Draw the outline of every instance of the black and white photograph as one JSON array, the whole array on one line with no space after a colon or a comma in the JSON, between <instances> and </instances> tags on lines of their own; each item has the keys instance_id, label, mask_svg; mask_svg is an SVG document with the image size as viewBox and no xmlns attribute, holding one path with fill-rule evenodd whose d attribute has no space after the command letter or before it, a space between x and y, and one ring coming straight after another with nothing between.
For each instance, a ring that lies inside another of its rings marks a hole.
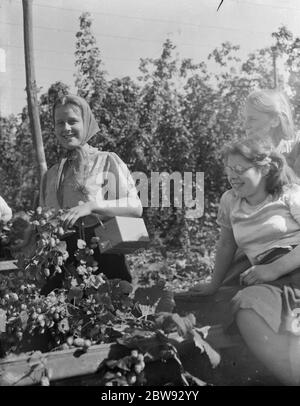
<instances>
[{"instance_id":1,"label":"black and white photograph","mask_svg":"<svg viewBox=\"0 0 300 406\"><path fill-rule=\"evenodd\" d=\"M75 398L85 388L98 400L115 400L130 403L146 400L203 400L203 394L217 387L287 387L300 385L300 1L292 0L0 0L0 387L26 387L34 394L36 387L47 386L56 394L70 386Z\"/></svg>"}]
</instances>

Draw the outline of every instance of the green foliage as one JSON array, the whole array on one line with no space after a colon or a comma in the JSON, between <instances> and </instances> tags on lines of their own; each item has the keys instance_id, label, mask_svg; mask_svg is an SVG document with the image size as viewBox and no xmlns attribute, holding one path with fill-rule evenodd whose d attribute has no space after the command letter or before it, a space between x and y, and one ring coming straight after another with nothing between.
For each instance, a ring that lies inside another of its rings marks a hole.
<instances>
[{"instance_id":1,"label":"green foliage","mask_svg":"<svg viewBox=\"0 0 300 406\"><path fill-rule=\"evenodd\" d=\"M0 120L0 135L1 145L0 152L1 166L0 170L1 188L1 195L4 196L6 201L10 204L16 200L17 191L15 187L19 182L19 172L21 168L18 163L18 155L16 149L16 143L17 117L11 116L7 118L1 117Z\"/></svg>"},{"instance_id":2,"label":"green foliage","mask_svg":"<svg viewBox=\"0 0 300 406\"><path fill-rule=\"evenodd\" d=\"M61 82L56 82L50 86L47 93L41 95L39 109L40 107L40 121L44 144L46 160L49 168L53 165L58 162L59 158L63 153L62 149L59 144L56 140L54 133L53 110L53 105L57 97L66 94L70 90L68 86Z\"/></svg>"},{"instance_id":3,"label":"green foliage","mask_svg":"<svg viewBox=\"0 0 300 406\"><path fill-rule=\"evenodd\" d=\"M75 81L77 92L89 102L99 124L100 132L91 140L91 144L101 149L115 151L133 171L142 171L150 177L151 172L169 172L178 171L182 176L185 171L204 172L205 194L205 217L189 221L186 217L186 207L174 207L173 201L170 208L145 208L144 215L150 233L153 238L162 238L167 245L189 248L190 241L199 241L202 233L210 227L216 228L215 221L217 206L221 193L228 187L220 154L223 145L234 138L243 136L242 121L243 103L250 91L257 87L273 87L273 57L285 64L287 75L278 77L279 86L290 88L290 96L295 109L296 126L300 121L300 78L299 37L294 37L284 25L270 35L274 42L272 47L258 49L242 60L238 53L239 46L225 42L210 52L208 61L215 64L215 74L209 70L205 60L195 63L189 59L179 60L176 56L176 46L168 39L163 43L160 57L141 59L138 80L134 81L129 77L106 79L101 53L92 30L92 19L89 13L83 13L79 19L79 29L76 35L75 65L77 69ZM18 117L0 118L1 137L0 142L2 162L0 173L2 187L0 191L14 210L28 209L32 207L38 188L36 175L37 171L29 127L27 109ZM57 162L62 152L53 135L52 107L56 94L68 92L68 87L59 81L52 85L47 93L40 95L40 116L48 167Z\"/></svg>"},{"instance_id":4,"label":"green foliage","mask_svg":"<svg viewBox=\"0 0 300 406\"><path fill-rule=\"evenodd\" d=\"M75 65L78 69L76 77L75 84L78 89L78 94L86 99L89 103L92 109L98 111L98 105L101 105L101 101L104 96L106 84L105 77L105 73L102 69L102 63L99 49L96 44L96 40L91 30L92 20L89 13L83 13L80 17L80 28L76 35Z\"/></svg>"},{"instance_id":5,"label":"green foliage","mask_svg":"<svg viewBox=\"0 0 300 406\"><path fill-rule=\"evenodd\" d=\"M48 342L47 348L51 349L63 343L68 336L91 339L95 342L110 342L112 337L121 333L111 327L111 322L123 324L123 328L130 328L131 323L136 326L133 311L141 317L143 312L138 308L136 301L129 296L132 292L132 287L127 281L109 280L102 274L97 274L98 264L93 258L94 251L93 247L99 243L97 237L92 238L90 248L84 240L78 240L77 245L78 249L75 254L76 262L66 263L69 256L64 237L73 230L63 230L63 210L56 214L51 210L42 210L39 206L35 212L30 212L22 218L24 224L21 229L15 219L11 226L14 244L12 248L17 259L18 271L9 275L0 275L0 295L1 307L5 312L7 328L5 332L9 337L14 336L15 340L6 350L22 351L28 343L22 339L24 335L49 334L55 339ZM40 292L42 287L57 274L64 274L62 289L57 289L46 297L41 296ZM144 326L142 318L138 322L138 326ZM76 340L75 345L79 346Z\"/></svg>"}]
</instances>

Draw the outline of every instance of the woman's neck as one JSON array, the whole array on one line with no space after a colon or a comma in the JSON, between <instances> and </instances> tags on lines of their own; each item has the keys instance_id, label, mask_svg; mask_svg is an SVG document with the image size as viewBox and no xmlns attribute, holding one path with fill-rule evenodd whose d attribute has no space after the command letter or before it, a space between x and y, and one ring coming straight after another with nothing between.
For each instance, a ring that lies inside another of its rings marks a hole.
<instances>
[{"instance_id":1,"label":"woman's neck","mask_svg":"<svg viewBox=\"0 0 300 406\"><path fill-rule=\"evenodd\" d=\"M266 180L264 177L259 184L256 189L251 195L245 196L245 199L250 206L255 206L261 203L266 199L269 194L266 187Z\"/></svg>"},{"instance_id":2,"label":"woman's neck","mask_svg":"<svg viewBox=\"0 0 300 406\"><path fill-rule=\"evenodd\" d=\"M269 194L266 190L267 189L263 188L255 192L255 194L248 196L245 197L245 199L249 205L253 206L257 205L261 203L266 199Z\"/></svg>"}]
</instances>

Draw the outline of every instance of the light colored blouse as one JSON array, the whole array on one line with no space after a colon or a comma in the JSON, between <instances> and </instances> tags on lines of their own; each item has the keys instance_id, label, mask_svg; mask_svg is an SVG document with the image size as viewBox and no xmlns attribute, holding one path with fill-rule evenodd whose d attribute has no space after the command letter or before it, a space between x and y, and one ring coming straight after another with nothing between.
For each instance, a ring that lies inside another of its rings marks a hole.
<instances>
[{"instance_id":1,"label":"light colored blouse","mask_svg":"<svg viewBox=\"0 0 300 406\"><path fill-rule=\"evenodd\" d=\"M74 181L73 175L67 160L63 160L49 169L45 176L41 193L41 206L45 207L58 209L63 208L69 208L77 206L82 202L108 200L116 200L124 198L136 199L139 200L133 179L125 163L114 152L103 152L93 147L88 146L88 176L86 180L84 189L78 187ZM86 217L84 222L86 226L91 226L98 223L99 216L95 215L91 215Z\"/></svg>"},{"instance_id":2,"label":"light colored blouse","mask_svg":"<svg viewBox=\"0 0 300 406\"><path fill-rule=\"evenodd\" d=\"M12 211L10 207L7 204L4 199L0 196L0 220L6 223L7 222L12 218Z\"/></svg>"},{"instance_id":3,"label":"light colored blouse","mask_svg":"<svg viewBox=\"0 0 300 406\"><path fill-rule=\"evenodd\" d=\"M223 193L220 203L217 220L218 224L232 229L234 237L238 247L243 250L252 264L258 264L262 259L271 249L281 247L287 247L300 244L300 185L293 185L291 186L286 186L280 197L274 197L269 194L264 201L257 205L249 205L246 200L237 196L232 189Z\"/></svg>"}]
</instances>

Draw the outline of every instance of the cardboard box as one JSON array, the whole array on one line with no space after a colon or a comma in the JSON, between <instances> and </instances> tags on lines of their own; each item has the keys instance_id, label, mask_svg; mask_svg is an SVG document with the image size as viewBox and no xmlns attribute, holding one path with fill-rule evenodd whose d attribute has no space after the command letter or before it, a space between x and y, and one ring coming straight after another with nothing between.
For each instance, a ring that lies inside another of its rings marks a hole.
<instances>
[{"instance_id":1,"label":"cardboard box","mask_svg":"<svg viewBox=\"0 0 300 406\"><path fill-rule=\"evenodd\" d=\"M130 253L140 248L144 248L148 247L150 241L146 227L142 218L124 217L118 216L111 219L95 228L95 235L100 238L99 247L101 253Z\"/></svg>"}]
</instances>

